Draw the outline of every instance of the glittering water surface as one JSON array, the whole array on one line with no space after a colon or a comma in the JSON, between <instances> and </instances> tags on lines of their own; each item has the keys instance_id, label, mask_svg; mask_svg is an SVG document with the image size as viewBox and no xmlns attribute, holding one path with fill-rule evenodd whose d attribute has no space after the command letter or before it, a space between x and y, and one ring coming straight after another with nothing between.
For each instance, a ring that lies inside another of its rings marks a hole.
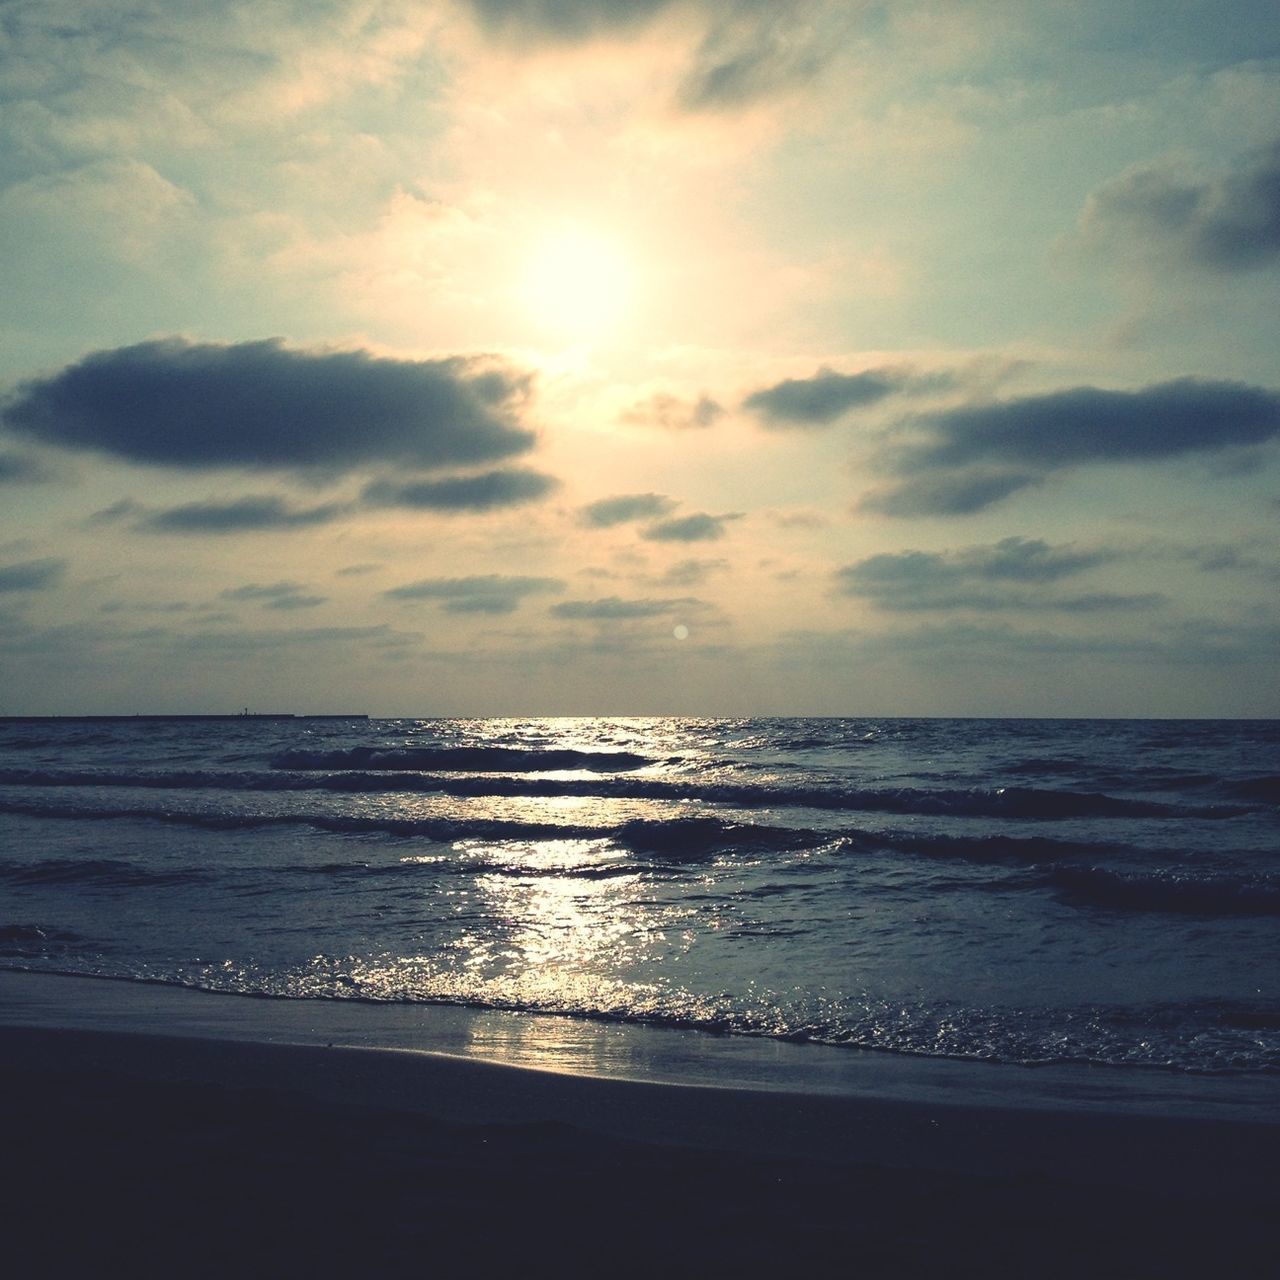
<instances>
[{"instance_id":1,"label":"glittering water surface","mask_svg":"<svg viewBox=\"0 0 1280 1280\"><path fill-rule=\"evenodd\" d=\"M1076 1061L1242 1074L1280 1070L1280 1000L1275 987L1280 938L1280 724L1273 722L846 720L686 720L11 722L0 724L0 964L292 997L449 1002L700 1028L921 1055L1022 1062Z\"/></svg>"}]
</instances>

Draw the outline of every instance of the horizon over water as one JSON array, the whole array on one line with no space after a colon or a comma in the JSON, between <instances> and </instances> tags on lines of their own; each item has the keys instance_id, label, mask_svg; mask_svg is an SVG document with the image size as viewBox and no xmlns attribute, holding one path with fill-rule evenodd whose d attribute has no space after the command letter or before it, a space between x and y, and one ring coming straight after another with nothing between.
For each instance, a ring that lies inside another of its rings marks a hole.
<instances>
[{"instance_id":1,"label":"horizon over water","mask_svg":"<svg viewBox=\"0 0 1280 1280\"><path fill-rule=\"evenodd\" d=\"M1273 985L1280 933L1280 721L894 718L684 718L336 719L235 716L223 718L32 718L0 722L0 968L106 977L293 1000L448 1004L715 1033L903 1057L1024 1065L1068 1064L1252 1081L1280 1074L1280 995Z\"/></svg>"}]
</instances>

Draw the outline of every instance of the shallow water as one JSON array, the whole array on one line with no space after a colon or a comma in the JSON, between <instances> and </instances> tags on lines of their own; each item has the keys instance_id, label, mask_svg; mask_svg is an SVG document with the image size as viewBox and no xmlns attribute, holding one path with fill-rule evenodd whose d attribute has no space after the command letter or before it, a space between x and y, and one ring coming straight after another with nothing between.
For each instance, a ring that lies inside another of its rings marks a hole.
<instances>
[{"instance_id":1,"label":"shallow water","mask_svg":"<svg viewBox=\"0 0 1280 1280\"><path fill-rule=\"evenodd\" d=\"M1280 930L1280 722L876 720L249 720L0 723L0 965L296 998L455 1003L722 1032L907 1055L1021 1063L1083 1063L1241 1076L1280 1071L1280 995L1274 987Z\"/></svg>"}]
</instances>

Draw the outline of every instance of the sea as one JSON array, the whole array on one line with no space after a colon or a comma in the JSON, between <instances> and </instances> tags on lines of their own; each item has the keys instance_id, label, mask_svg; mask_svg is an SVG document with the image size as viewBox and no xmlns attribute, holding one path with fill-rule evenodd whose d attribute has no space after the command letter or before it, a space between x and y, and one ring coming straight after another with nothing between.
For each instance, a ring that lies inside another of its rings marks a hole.
<instances>
[{"instance_id":1,"label":"sea","mask_svg":"<svg viewBox=\"0 0 1280 1280\"><path fill-rule=\"evenodd\" d=\"M0 721L0 967L307 1002L463 1006L598 1027L625 1024L883 1057L1029 1066L1075 1064L1128 1072L1257 1079L1280 1071L1280 721L761 718L370 719L248 716L228 718Z\"/></svg>"}]
</instances>

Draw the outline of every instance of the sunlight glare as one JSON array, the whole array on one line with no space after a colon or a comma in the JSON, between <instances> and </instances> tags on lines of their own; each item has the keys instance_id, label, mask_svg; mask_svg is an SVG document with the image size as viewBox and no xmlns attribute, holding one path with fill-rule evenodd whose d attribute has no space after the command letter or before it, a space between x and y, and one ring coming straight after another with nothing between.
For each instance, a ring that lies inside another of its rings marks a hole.
<instances>
[{"instance_id":1,"label":"sunlight glare","mask_svg":"<svg viewBox=\"0 0 1280 1280\"><path fill-rule=\"evenodd\" d=\"M521 303L542 331L556 339L575 344L590 344L615 332L633 304L636 291L636 273L626 250L617 240L586 227L566 224L546 231L531 246L520 289Z\"/></svg>"}]
</instances>

